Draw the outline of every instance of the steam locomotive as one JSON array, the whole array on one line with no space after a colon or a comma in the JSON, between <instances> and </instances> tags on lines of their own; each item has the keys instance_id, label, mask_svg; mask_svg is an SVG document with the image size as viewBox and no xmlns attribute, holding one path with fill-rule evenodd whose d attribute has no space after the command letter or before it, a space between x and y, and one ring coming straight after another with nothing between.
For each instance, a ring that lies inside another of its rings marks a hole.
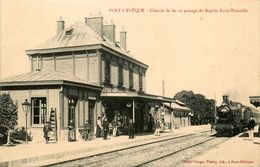
<instances>
[{"instance_id":1,"label":"steam locomotive","mask_svg":"<svg viewBox=\"0 0 260 167\"><path fill-rule=\"evenodd\" d=\"M245 106L238 102L233 102L229 100L228 96L224 95L222 104L216 109L216 115L215 119L216 119L215 129L217 133L217 137L218 136L230 135L233 136L242 132L246 130L249 120L250 116L252 116L252 111L249 107Z\"/></svg>"}]
</instances>

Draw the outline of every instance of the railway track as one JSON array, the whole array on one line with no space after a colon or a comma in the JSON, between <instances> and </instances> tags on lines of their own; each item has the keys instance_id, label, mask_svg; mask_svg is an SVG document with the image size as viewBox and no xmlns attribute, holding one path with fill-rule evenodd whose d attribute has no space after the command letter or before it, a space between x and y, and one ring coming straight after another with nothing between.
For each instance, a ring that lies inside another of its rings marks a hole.
<instances>
[{"instance_id":1,"label":"railway track","mask_svg":"<svg viewBox=\"0 0 260 167\"><path fill-rule=\"evenodd\" d=\"M198 143L188 146L186 146L177 150L175 150L167 154L151 160L144 162L143 162L136 166L140 166L144 167L148 166L150 167L153 166L158 166L158 164L165 164L162 166L179 166L179 167L183 166L194 157L200 154L205 151L210 149L223 142L229 139L230 138L210 138Z\"/></svg>"},{"instance_id":2,"label":"railway track","mask_svg":"<svg viewBox=\"0 0 260 167\"><path fill-rule=\"evenodd\" d=\"M56 166L54 167L63 166L158 166L158 162L164 163L164 159L174 159L174 162L170 161L175 164L179 163L184 160L189 159L193 156L204 151L228 139L229 138L217 138L210 136L210 132L204 132L191 135L187 135L163 140L136 146L101 154L95 156L91 156L59 163L53 164L48 166ZM193 154L188 154L191 149Z\"/></svg>"}]
</instances>

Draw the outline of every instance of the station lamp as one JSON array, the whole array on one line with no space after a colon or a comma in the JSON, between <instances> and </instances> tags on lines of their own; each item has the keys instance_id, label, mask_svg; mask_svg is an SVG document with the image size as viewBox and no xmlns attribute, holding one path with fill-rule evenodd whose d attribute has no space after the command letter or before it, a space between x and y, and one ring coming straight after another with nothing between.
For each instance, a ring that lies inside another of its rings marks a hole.
<instances>
[{"instance_id":1,"label":"station lamp","mask_svg":"<svg viewBox=\"0 0 260 167\"><path fill-rule=\"evenodd\" d=\"M26 129L25 127L26 131L26 144L28 141L27 126L27 118L28 114L30 111L30 107L31 105L28 101L28 99L25 99L25 102L22 103L22 107L24 112L25 112L26 120Z\"/></svg>"}]
</instances>

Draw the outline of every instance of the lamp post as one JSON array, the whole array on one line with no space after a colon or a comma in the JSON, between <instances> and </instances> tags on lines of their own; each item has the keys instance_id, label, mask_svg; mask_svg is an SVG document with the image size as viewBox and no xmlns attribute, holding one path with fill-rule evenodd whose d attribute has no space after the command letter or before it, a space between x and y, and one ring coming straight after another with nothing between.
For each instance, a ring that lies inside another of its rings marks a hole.
<instances>
[{"instance_id":1,"label":"lamp post","mask_svg":"<svg viewBox=\"0 0 260 167\"><path fill-rule=\"evenodd\" d=\"M28 142L27 133L27 119L28 113L31 111L29 110L31 105L28 101L28 98L27 100L26 98L24 103L22 103L23 112L24 110L26 117L26 144Z\"/></svg>"},{"instance_id":2,"label":"lamp post","mask_svg":"<svg viewBox=\"0 0 260 167\"><path fill-rule=\"evenodd\" d=\"M133 98L133 101L132 104L128 102L126 106L129 108L132 107L132 113L133 114L132 117L133 117L133 123L135 123L135 102ZM133 107L132 106L133 106Z\"/></svg>"},{"instance_id":3,"label":"lamp post","mask_svg":"<svg viewBox=\"0 0 260 167\"><path fill-rule=\"evenodd\" d=\"M126 106L129 108L132 106L131 103L128 102Z\"/></svg>"},{"instance_id":4,"label":"lamp post","mask_svg":"<svg viewBox=\"0 0 260 167\"><path fill-rule=\"evenodd\" d=\"M191 127L191 117L193 117L193 113L189 112L188 116L190 117L188 117L189 119L188 125L189 123Z\"/></svg>"}]
</instances>

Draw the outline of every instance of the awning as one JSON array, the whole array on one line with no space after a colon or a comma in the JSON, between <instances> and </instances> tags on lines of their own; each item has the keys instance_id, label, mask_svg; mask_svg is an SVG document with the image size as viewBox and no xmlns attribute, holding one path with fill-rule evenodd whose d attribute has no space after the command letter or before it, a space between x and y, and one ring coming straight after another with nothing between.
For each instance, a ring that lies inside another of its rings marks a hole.
<instances>
[{"instance_id":1,"label":"awning","mask_svg":"<svg viewBox=\"0 0 260 167\"><path fill-rule=\"evenodd\" d=\"M137 92L125 92L121 91L123 92L102 92L101 94L101 98L109 97L112 98L110 97L119 98L133 98L138 99L155 101L160 102L175 103L175 100L172 98L166 97L155 95L143 93L142 94Z\"/></svg>"},{"instance_id":2,"label":"awning","mask_svg":"<svg viewBox=\"0 0 260 167\"><path fill-rule=\"evenodd\" d=\"M173 103L170 105L166 103L164 103L165 108L171 109L173 113L173 114L176 118L181 117L188 117L190 112L191 112L191 109L187 107L183 106L181 106L181 105L177 103Z\"/></svg>"},{"instance_id":3,"label":"awning","mask_svg":"<svg viewBox=\"0 0 260 167\"><path fill-rule=\"evenodd\" d=\"M171 106L167 103L164 103L165 106L169 108L172 107L170 108L174 110L187 111L191 111L191 109L187 107L182 106L176 103L172 103Z\"/></svg>"}]
</instances>

